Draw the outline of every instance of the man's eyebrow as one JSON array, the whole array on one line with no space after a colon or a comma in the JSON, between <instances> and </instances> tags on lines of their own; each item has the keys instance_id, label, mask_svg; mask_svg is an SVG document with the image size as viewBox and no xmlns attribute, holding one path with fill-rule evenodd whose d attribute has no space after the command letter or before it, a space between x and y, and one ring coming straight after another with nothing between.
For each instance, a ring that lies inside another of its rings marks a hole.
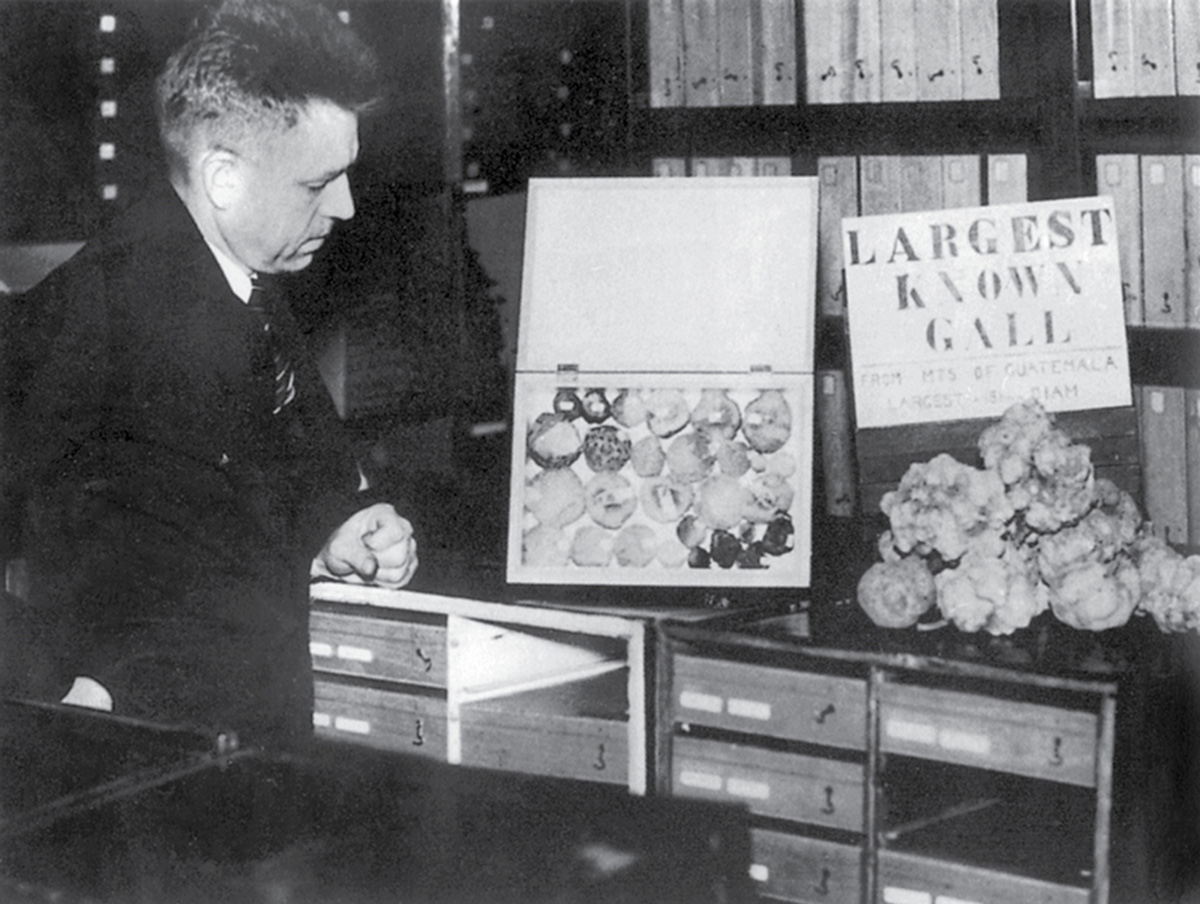
<instances>
[{"instance_id":1,"label":"man's eyebrow","mask_svg":"<svg viewBox=\"0 0 1200 904\"><path fill-rule=\"evenodd\" d=\"M346 166L336 169L326 171L313 177L301 179L302 184L324 183L333 181L342 175L350 171L356 165L357 161L355 161Z\"/></svg>"}]
</instances>

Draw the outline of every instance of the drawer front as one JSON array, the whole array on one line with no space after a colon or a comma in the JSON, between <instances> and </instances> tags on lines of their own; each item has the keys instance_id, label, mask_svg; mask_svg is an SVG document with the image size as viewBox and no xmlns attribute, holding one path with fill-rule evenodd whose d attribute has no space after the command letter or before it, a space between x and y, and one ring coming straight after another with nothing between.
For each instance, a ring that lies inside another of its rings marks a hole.
<instances>
[{"instance_id":1,"label":"drawer front","mask_svg":"<svg viewBox=\"0 0 1200 904\"><path fill-rule=\"evenodd\" d=\"M860 904L862 851L857 847L762 829L751 829L751 874L759 895L805 904Z\"/></svg>"},{"instance_id":2,"label":"drawer front","mask_svg":"<svg viewBox=\"0 0 1200 904\"><path fill-rule=\"evenodd\" d=\"M445 701L441 699L318 680L314 681L314 732L321 737L443 761L447 759L447 714Z\"/></svg>"},{"instance_id":3,"label":"drawer front","mask_svg":"<svg viewBox=\"0 0 1200 904\"><path fill-rule=\"evenodd\" d=\"M444 626L405 622L313 610L310 614L310 647L314 669L318 671L442 687L446 685L446 632Z\"/></svg>"},{"instance_id":4,"label":"drawer front","mask_svg":"<svg viewBox=\"0 0 1200 904\"><path fill-rule=\"evenodd\" d=\"M462 764L521 773L625 785L629 783L629 755L628 724L624 722L586 717L566 717L496 711L481 711L466 707L461 718Z\"/></svg>"},{"instance_id":5,"label":"drawer front","mask_svg":"<svg viewBox=\"0 0 1200 904\"><path fill-rule=\"evenodd\" d=\"M887 904L1087 904L1090 897L1088 889L1054 883L893 851L884 850L879 853L878 878L879 900Z\"/></svg>"},{"instance_id":6,"label":"drawer front","mask_svg":"<svg viewBox=\"0 0 1200 904\"><path fill-rule=\"evenodd\" d=\"M883 751L1025 775L1085 787L1095 787L1098 719L1094 713L908 685L885 684L881 689L880 745Z\"/></svg>"},{"instance_id":7,"label":"drawer front","mask_svg":"<svg viewBox=\"0 0 1200 904\"><path fill-rule=\"evenodd\" d=\"M864 798L864 768L857 764L716 741L676 736L672 741L672 788L675 795L741 803L756 814L854 831L862 831Z\"/></svg>"},{"instance_id":8,"label":"drawer front","mask_svg":"<svg viewBox=\"0 0 1200 904\"><path fill-rule=\"evenodd\" d=\"M866 682L858 679L824 675L683 655L673 659L673 716L676 721L862 751L866 745Z\"/></svg>"}]
</instances>

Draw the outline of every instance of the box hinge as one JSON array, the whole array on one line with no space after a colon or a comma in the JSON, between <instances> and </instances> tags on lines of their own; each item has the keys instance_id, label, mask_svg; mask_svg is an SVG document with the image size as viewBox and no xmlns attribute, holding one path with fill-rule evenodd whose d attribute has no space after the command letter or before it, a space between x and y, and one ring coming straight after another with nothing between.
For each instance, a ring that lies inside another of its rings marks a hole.
<instances>
[{"instance_id":1,"label":"box hinge","mask_svg":"<svg viewBox=\"0 0 1200 904\"><path fill-rule=\"evenodd\" d=\"M768 364L759 364L750 366L750 373L772 373L772 366Z\"/></svg>"},{"instance_id":2,"label":"box hinge","mask_svg":"<svg viewBox=\"0 0 1200 904\"><path fill-rule=\"evenodd\" d=\"M561 379L577 380L579 376L579 364L558 364L556 368L557 376Z\"/></svg>"}]
</instances>

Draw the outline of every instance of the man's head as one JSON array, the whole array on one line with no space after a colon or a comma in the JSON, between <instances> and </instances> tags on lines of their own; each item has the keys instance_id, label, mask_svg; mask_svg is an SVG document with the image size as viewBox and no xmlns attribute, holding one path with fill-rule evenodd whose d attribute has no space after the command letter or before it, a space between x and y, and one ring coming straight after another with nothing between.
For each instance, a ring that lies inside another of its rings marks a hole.
<instances>
[{"instance_id":1,"label":"man's head","mask_svg":"<svg viewBox=\"0 0 1200 904\"><path fill-rule=\"evenodd\" d=\"M225 0L198 20L188 41L170 58L158 80L156 112L172 180L207 239L250 269L261 272L295 271L306 267L337 219L348 219L355 213L346 172L358 155L358 116L377 102L376 58L335 16L314 0Z\"/></svg>"}]
</instances>

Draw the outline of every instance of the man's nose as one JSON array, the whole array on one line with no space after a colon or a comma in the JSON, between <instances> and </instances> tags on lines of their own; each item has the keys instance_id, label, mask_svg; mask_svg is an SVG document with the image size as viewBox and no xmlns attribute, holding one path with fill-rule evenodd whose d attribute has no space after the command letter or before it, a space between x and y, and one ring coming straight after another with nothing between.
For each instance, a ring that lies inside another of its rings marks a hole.
<instances>
[{"instance_id":1,"label":"man's nose","mask_svg":"<svg viewBox=\"0 0 1200 904\"><path fill-rule=\"evenodd\" d=\"M330 218L341 220L349 220L354 216L355 208L352 193L348 176L344 173L327 185L322 200L321 213Z\"/></svg>"}]
</instances>

